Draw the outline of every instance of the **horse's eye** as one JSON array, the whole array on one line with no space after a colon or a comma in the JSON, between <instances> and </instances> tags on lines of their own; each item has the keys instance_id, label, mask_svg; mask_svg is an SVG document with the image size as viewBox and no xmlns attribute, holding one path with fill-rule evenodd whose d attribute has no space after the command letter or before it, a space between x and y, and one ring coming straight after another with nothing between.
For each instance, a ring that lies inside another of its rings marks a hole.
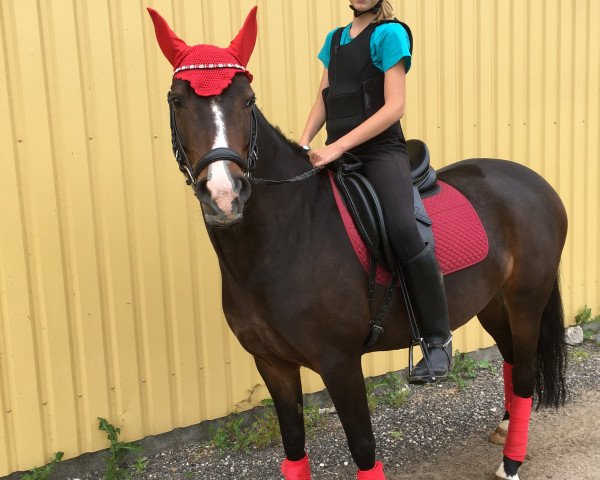
<instances>
[{"instance_id":1,"label":"horse's eye","mask_svg":"<svg viewBox=\"0 0 600 480\"><path fill-rule=\"evenodd\" d=\"M250 108L254 106L256 102L256 96L252 96L246 103L246 108Z\"/></svg>"},{"instance_id":2,"label":"horse's eye","mask_svg":"<svg viewBox=\"0 0 600 480\"><path fill-rule=\"evenodd\" d=\"M182 105L181 99L177 97L171 97L170 101L175 108L180 108Z\"/></svg>"}]
</instances>

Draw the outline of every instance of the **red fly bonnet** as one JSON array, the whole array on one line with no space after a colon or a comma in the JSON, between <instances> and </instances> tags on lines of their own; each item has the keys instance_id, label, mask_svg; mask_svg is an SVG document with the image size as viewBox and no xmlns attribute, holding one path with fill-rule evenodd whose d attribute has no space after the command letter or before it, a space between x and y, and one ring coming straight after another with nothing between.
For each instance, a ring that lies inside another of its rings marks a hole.
<instances>
[{"instance_id":1,"label":"red fly bonnet","mask_svg":"<svg viewBox=\"0 0 600 480\"><path fill-rule=\"evenodd\" d=\"M204 44L189 46L174 33L161 15L152 8L147 8L154 24L157 39L162 52L172 65L174 69L174 78L188 81L198 96L212 96L221 94L231 83L236 74L243 73L252 81L252 76L246 67L255 45L257 36L256 7L253 7L248 15L242 28L228 48L220 48L212 45Z\"/></svg>"}]
</instances>

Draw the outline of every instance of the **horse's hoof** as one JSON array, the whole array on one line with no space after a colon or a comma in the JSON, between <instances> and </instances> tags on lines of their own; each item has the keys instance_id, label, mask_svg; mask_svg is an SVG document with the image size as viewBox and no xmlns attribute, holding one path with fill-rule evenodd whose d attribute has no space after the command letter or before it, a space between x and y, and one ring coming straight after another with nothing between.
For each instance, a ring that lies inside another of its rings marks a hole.
<instances>
[{"instance_id":1,"label":"horse's hoof","mask_svg":"<svg viewBox=\"0 0 600 480\"><path fill-rule=\"evenodd\" d=\"M505 470L504 465L504 461L503 461L497 471L495 475L494 480L520 480L518 474L512 475L508 475Z\"/></svg>"},{"instance_id":2,"label":"horse's hoof","mask_svg":"<svg viewBox=\"0 0 600 480\"><path fill-rule=\"evenodd\" d=\"M499 445L503 445L506 443L507 431L499 427L490 435L489 440L490 442Z\"/></svg>"},{"instance_id":3,"label":"horse's hoof","mask_svg":"<svg viewBox=\"0 0 600 480\"><path fill-rule=\"evenodd\" d=\"M506 443L506 439L508 431L508 420L503 420L499 425L495 431L490 435L489 440L492 443L499 445L503 445Z\"/></svg>"}]
</instances>

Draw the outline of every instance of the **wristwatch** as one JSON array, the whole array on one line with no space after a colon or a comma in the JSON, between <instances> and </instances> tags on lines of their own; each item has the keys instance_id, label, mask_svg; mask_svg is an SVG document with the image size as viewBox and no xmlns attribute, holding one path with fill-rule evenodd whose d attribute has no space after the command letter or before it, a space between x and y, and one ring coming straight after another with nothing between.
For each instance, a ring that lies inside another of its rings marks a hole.
<instances>
[{"instance_id":1,"label":"wristwatch","mask_svg":"<svg viewBox=\"0 0 600 480\"><path fill-rule=\"evenodd\" d=\"M311 149L312 148L308 145L301 145L301 147L305 152L309 152Z\"/></svg>"}]
</instances>

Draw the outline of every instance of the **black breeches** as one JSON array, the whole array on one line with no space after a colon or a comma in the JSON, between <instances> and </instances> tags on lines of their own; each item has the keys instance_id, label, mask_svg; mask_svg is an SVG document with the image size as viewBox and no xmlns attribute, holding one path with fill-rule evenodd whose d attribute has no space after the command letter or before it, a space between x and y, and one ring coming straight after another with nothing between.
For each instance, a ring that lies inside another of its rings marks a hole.
<instances>
[{"instance_id":1,"label":"black breeches","mask_svg":"<svg viewBox=\"0 0 600 480\"><path fill-rule=\"evenodd\" d=\"M351 152L361 160L363 165L361 171L372 183L380 199L383 209L391 245L398 261L405 262L413 258L421 252L425 246L417 226L414 213L414 201L408 156L405 144L401 142L394 136L386 136L382 138L377 138L367 144L355 148Z\"/></svg>"}]
</instances>

